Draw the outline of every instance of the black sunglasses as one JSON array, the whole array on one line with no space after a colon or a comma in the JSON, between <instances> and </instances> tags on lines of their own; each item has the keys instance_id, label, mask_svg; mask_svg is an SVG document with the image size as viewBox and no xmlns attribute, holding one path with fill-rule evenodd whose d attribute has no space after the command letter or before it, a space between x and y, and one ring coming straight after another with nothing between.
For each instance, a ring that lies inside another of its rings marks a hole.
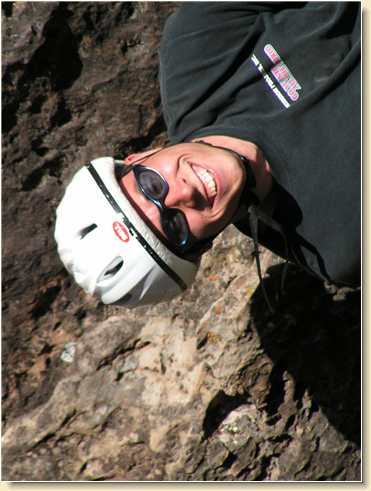
<instances>
[{"instance_id":1,"label":"black sunglasses","mask_svg":"<svg viewBox=\"0 0 371 491\"><path fill-rule=\"evenodd\" d=\"M140 164L135 164L126 169L125 174L133 170L138 188L146 198L158 208L160 212L160 223L167 237L175 247L183 251L186 249L189 244L191 235L188 223L185 214L180 210L176 208L168 208L165 204L165 200L169 190L169 186L166 180L158 171Z\"/></svg>"}]
</instances>

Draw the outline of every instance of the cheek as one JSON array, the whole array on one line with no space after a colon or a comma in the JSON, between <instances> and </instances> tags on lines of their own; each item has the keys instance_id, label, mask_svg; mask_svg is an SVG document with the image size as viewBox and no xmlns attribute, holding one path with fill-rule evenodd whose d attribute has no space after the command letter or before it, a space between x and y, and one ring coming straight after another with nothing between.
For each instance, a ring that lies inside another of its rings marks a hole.
<instances>
[{"instance_id":1,"label":"cheek","mask_svg":"<svg viewBox=\"0 0 371 491\"><path fill-rule=\"evenodd\" d=\"M187 214L187 219L192 235L198 239L204 239L216 234L221 231L224 227L226 220L225 214L219 218L215 219L215 217L210 217L201 213L201 212L192 211L192 212Z\"/></svg>"},{"instance_id":2,"label":"cheek","mask_svg":"<svg viewBox=\"0 0 371 491\"><path fill-rule=\"evenodd\" d=\"M199 211L194 210L190 211L186 214L188 223L193 236L199 239L203 239L216 234L223 230L231 222L238 207L239 200L239 196L234 196L233 199L228 199L223 205L217 216L209 216Z\"/></svg>"},{"instance_id":3,"label":"cheek","mask_svg":"<svg viewBox=\"0 0 371 491\"><path fill-rule=\"evenodd\" d=\"M174 159L170 154L169 156L163 155L159 155L157 159L152 161L150 165L150 167L154 168L160 172L162 174L167 177L173 174L174 173L175 163Z\"/></svg>"},{"instance_id":4,"label":"cheek","mask_svg":"<svg viewBox=\"0 0 371 491\"><path fill-rule=\"evenodd\" d=\"M191 232L193 236L199 239L204 238L208 228L210 224L206 217L201 214L201 212L192 210L186 214L187 221Z\"/></svg>"}]
</instances>

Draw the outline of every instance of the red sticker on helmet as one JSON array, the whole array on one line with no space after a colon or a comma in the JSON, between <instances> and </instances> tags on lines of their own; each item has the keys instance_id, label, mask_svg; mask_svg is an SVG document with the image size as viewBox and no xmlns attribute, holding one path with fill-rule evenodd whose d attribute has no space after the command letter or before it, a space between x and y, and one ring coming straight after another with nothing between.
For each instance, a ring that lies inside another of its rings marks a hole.
<instances>
[{"instance_id":1,"label":"red sticker on helmet","mask_svg":"<svg viewBox=\"0 0 371 491\"><path fill-rule=\"evenodd\" d=\"M130 238L128 230L126 229L122 223L115 221L117 222L113 222L113 229L116 235L122 242L126 243L128 242Z\"/></svg>"}]
</instances>

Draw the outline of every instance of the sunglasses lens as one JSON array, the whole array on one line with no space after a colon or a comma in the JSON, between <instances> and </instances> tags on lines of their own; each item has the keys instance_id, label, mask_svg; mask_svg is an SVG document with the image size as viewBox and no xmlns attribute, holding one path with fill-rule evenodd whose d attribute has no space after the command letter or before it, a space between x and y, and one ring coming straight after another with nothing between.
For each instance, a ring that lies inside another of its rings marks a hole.
<instances>
[{"instance_id":1,"label":"sunglasses lens","mask_svg":"<svg viewBox=\"0 0 371 491\"><path fill-rule=\"evenodd\" d=\"M167 191L166 184L158 174L149 169L141 171L138 177L138 182L143 190L143 192L151 198L158 200L161 200L166 195Z\"/></svg>"},{"instance_id":2,"label":"sunglasses lens","mask_svg":"<svg viewBox=\"0 0 371 491\"><path fill-rule=\"evenodd\" d=\"M163 227L165 232L171 241L172 240L177 246L184 246L186 243L189 236L189 230L186 218L182 212L176 209L168 209L165 216L163 216Z\"/></svg>"},{"instance_id":3,"label":"sunglasses lens","mask_svg":"<svg viewBox=\"0 0 371 491\"><path fill-rule=\"evenodd\" d=\"M161 217L161 223L164 231L170 241L174 243L178 247L184 247L187 243L190 236L190 232L186 218L183 212L175 208L167 208L164 203L166 197L169 189L168 185L162 176L152 169L138 165L134 167L134 173L138 184L145 197L153 203L159 208Z\"/></svg>"}]
</instances>

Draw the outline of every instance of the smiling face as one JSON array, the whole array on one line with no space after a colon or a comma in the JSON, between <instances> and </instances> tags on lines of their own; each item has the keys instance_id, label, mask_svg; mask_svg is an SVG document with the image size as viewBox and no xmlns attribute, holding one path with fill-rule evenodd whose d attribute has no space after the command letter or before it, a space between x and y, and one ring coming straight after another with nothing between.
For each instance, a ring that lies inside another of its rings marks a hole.
<instances>
[{"instance_id":1,"label":"smiling face","mask_svg":"<svg viewBox=\"0 0 371 491\"><path fill-rule=\"evenodd\" d=\"M169 185L169 191L165 199L165 206L182 210L186 217L191 234L191 244L215 235L225 228L231 221L237 209L246 178L245 169L239 158L226 150L216 148L199 143L182 143L158 151L128 156L125 162L129 164L136 162L159 171ZM158 231L161 235L166 236L161 226L159 209L147 199L138 188L133 172L130 172L122 178L120 184L123 190Z\"/></svg>"}]
</instances>

